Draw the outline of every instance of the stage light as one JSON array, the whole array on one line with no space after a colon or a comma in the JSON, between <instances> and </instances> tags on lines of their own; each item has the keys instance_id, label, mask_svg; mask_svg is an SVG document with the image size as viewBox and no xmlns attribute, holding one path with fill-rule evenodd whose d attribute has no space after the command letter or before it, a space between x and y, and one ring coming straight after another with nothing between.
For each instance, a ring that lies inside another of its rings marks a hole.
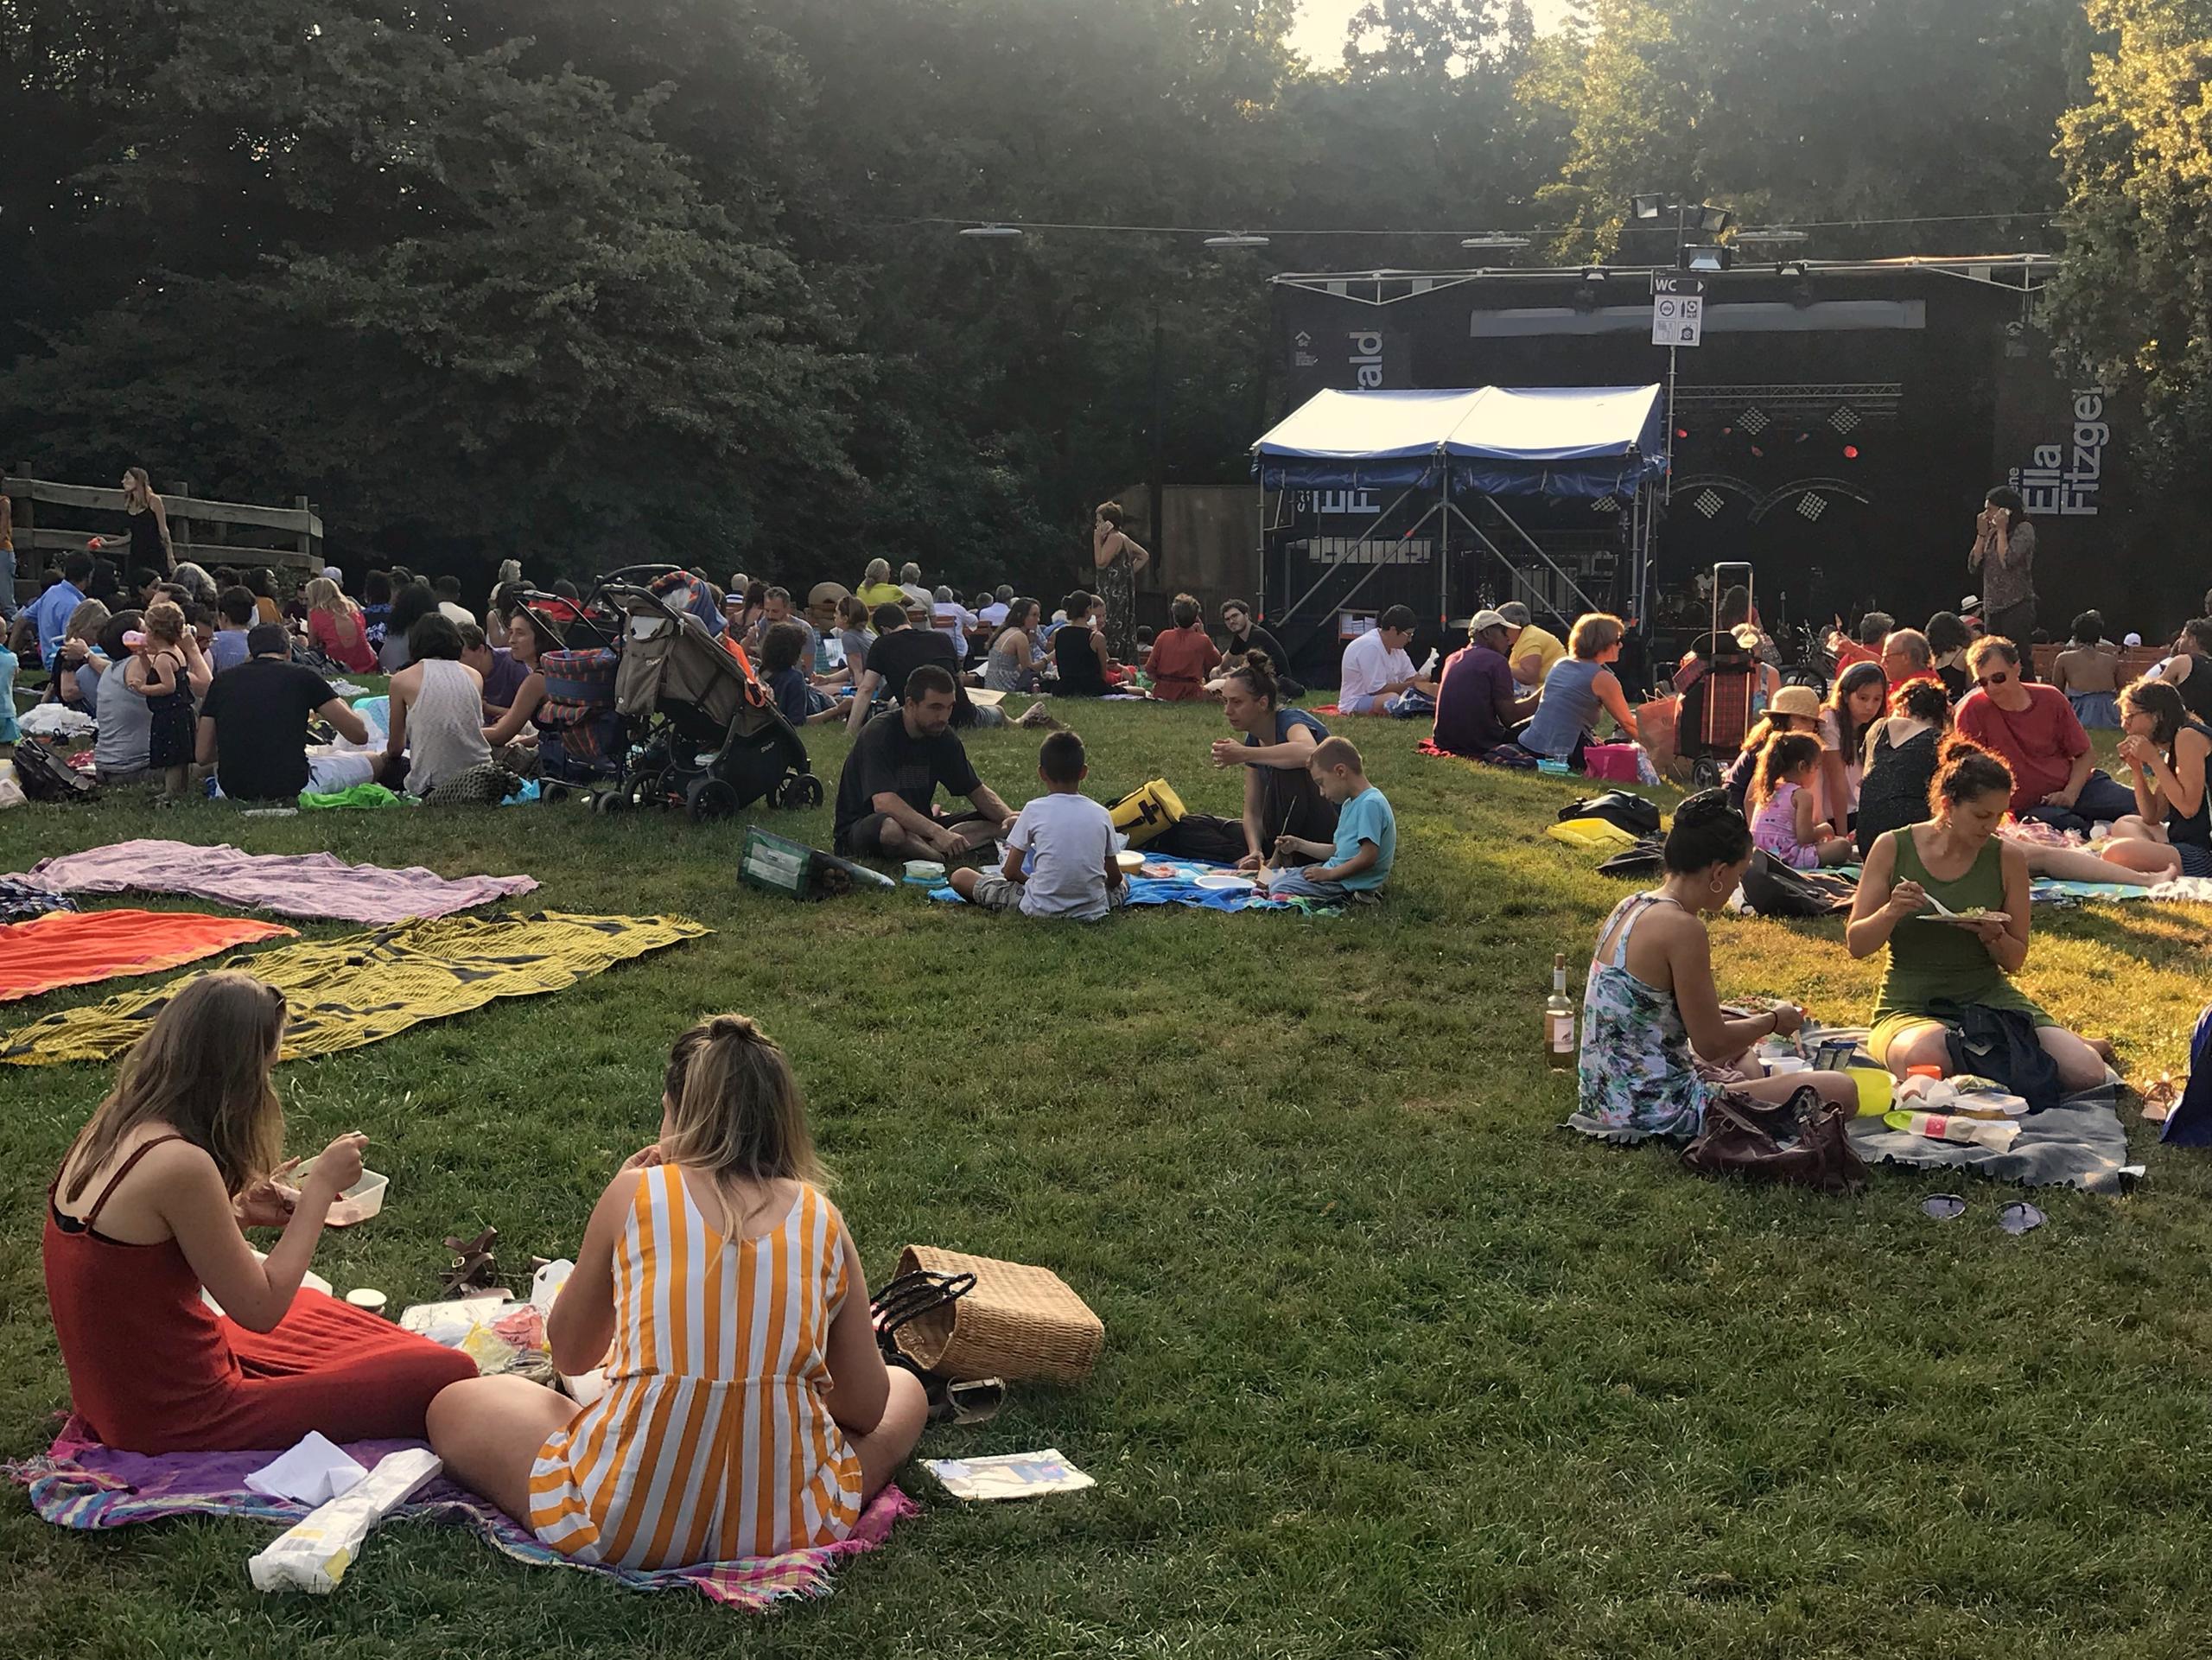
<instances>
[{"instance_id":1,"label":"stage light","mask_svg":"<svg viewBox=\"0 0 2212 1660\"><path fill-rule=\"evenodd\" d=\"M1659 194L1636 194L1631 197L1631 211L1633 218L1639 221L1657 221L1666 210L1665 196Z\"/></svg>"},{"instance_id":2,"label":"stage light","mask_svg":"<svg viewBox=\"0 0 2212 1660\"><path fill-rule=\"evenodd\" d=\"M1854 445L1845 445L1843 454L1846 459L1854 461L1859 457L1860 452L1858 447Z\"/></svg>"},{"instance_id":3,"label":"stage light","mask_svg":"<svg viewBox=\"0 0 2212 1660\"><path fill-rule=\"evenodd\" d=\"M1698 230L1709 234L1718 235L1728 229L1734 221L1733 213L1725 207L1708 205L1700 205L1689 210L1691 221Z\"/></svg>"},{"instance_id":4,"label":"stage light","mask_svg":"<svg viewBox=\"0 0 2212 1660\"><path fill-rule=\"evenodd\" d=\"M957 233L963 238L994 239L1012 239L1022 238L1024 232L1018 226L1000 223L986 223L963 228Z\"/></svg>"},{"instance_id":5,"label":"stage light","mask_svg":"<svg viewBox=\"0 0 2212 1660\"><path fill-rule=\"evenodd\" d=\"M1723 272L1732 268L1732 249L1722 245L1688 246L1682 251L1680 264L1682 270L1695 272Z\"/></svg>"},{"instance_id":6,"label":"stage light","mask_svg":"<svg viewBox=\"0 0 2212 1660\"><path fill-rule=\"evenodd\" d=\"M1459 245L1466 250L1512 250L1525 249L1530 245L1530 238L1502 232L1485 232L1461 239Z\"/></svg>"},{"instance_id":7,"label":"stage light","mask_svg":"<svg viewBox=\"0 0 2212 1660\"><path fill-rule=\"evenodd\" d=\"M1216 249L1257 248L1269 245L1270 239L1264 235L1226 233L1205 238L1203 244L1206 248Z\"/></svg>"},{"instance_id":8,"label":"stage light","mask_svg":"<svg viewBox=\"0 0 2212 1660\"><path fill-rule=\"evenodd\" d=\"M1607 268L1601 266L1586 266L1580 270L1581 280L1586 283L1599 283L1606 281L1608 277Z\"/></svg>"}]
</instances>

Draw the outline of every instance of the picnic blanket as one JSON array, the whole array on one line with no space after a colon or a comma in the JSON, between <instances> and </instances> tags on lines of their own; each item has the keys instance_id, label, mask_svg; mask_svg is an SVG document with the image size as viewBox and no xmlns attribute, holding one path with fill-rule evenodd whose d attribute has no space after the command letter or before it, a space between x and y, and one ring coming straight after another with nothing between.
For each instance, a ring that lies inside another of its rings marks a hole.
<instances>
[{"instance_id":1,"label":"picnic blanket","mask_svg":"<svg viewBox=\"0 0 2212 1660\"><path fill-rule=\"evenodd\" d=\"M1938 1141L1889 1128L1878 1116L1855 1116L1847 1126L1851 1143L1865 1161L1917 1167L1955 1167L2025 1186L2065 1185L2095 1193L2124 1193L2141 1171L2129 1158L2126 1133L2116 1107L2118 1079L2108 1072L2105 1084L2018 1120L2021 1132L2007 1151ZM1654 1138L1647 1135L1605 1126L1577 1111L1562 1126L1598 1139L1627 1146ZM1822 1027L1819 1038L1853 1040L1858 1046L1853 1065L1873 1066L1865 1046L1870 1034L1866 1027Z\"/></svg>"},{"instance_id":2,"label":"picnic blanket","mask_svg":"<svg viewBox=\"0 0 2212 1660\"><path fill-rule=\"evenodd\" d=\"M1192 860L1147 858L1147 864L1167 871L1165 875L1132 875L1127 881L1128 906L1184 906L1226 912L1255 911L1295 911L1319 916L1340 916L1344 906L1309 899L1269 900L1258 896L1245 876L1247 885L1236 887L1201 887L1200 877L1237 875L1230 866ZM947 881L931 887L928 899L956 904L965 903Z\"/></svg>"},{"instance_id":3,"label":"picnic blanket","mask_svg":"<svg viewBox=\"0 0 2212 1660\"><path fill-rule=\"evenodd\" d=\"M58 911L73 911L77 907L73 900L16 879L0 877L0 923L18 921Z\"/></svg>"},{"instance_id":4,"label":"picnic blanket","mask_svg":"<svg viewBox=\"0 0 2212 1660\"><path fill-rule=\"evenodd\" d=\"M229 845L199 846L177 841L140 839L45 860L13 879L57 892L78 894L134 891L180 894L287 916L343 920L372 925L443 916L536 888L536 879L524 875L443 878L422 867L392 869L369 864L351 865L327 853L251 855Z\"/></svg>"},{"instance_id":5,"label":"picnic blanket","mask_svg":"<svg viewBox=\"0 0 2212 1660\"><path fill-rule=\"evenodd\" d=\"M88 1426L73 1417L44 1457L0 1466L10 1479L27 1488L33 1509L47 1523L75 1530L97 1530L186 1516L214 1516L289 1527L310 1512L308 1504L261 1495L246 1487L244 1478L270 1461L270 1452L140 1455L106 1447L88 1438ZM594 1574L637 1591L694 1590L718 1603L750 1611L764 1610L783 1597L825 1595L832 1587L831 1571L841 1560L880 1548L897 1522L919 1510L895 1485L885 1487L868 1505L846 1541L768 1556L712 1562L676 1569L641 1570L582 1563L564 1555L473 1493L440 1477L394 1511L392 1518L458 1522L474 1528L502 1553L525 1564L556 1566ZM366 1467L419 1441L385 1441L352 1443L343 1449Z\"/></svg>"},{"instance_id":6,"label":"picnic blanket","mask_svg":"<svg viewBox=\"0 0 2212 1660\"><path fill-rule=\"evenodd\" d=\"M577 915L544 913L516 917L450 918L404 924L329 940L306 941L228 960L219 969L241 970L284 992L288 1014L282 1059L327 1056L379 1040L423 1021L459 1014L502 997L532 995L560 989L620 962L710 932L702 925L680 918ZM142 1036L186 979L54 1014L0 1038L0 1061L22 1065L108 1060L124 1053Z\"/></svg>"},{"instance_id":7,"label":"picnic blanket","mask_svg":"<svg viewBox=\"0 0 2212 1660\"><path fill-rule=\"evenodd\" d=\"M265 921L187 913L121 910L89 913L56 910L26 922L0 926L0 1002L19 1000L51 989L176 967L245 944L296 935L296 930Z\"/></svg>"}]
</instances>

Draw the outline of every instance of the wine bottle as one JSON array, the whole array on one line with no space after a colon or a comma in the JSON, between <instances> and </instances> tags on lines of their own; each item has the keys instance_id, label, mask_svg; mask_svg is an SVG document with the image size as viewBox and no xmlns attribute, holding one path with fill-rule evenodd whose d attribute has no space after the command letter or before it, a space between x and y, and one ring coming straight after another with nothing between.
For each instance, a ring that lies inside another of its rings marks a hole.
<instances>
[{"instance_id":1,"label":"wine bottle","mask_svg":"<svg viewBox=\"0 0 2212 1660\"><path fill-rule=\"evenodd\" d=\"M1576 1016L1567 990L1567 964L1564 953L1557 953L1554 961L1552 991L1546 1002L1544 1018L1546 1062L1553 1071L1573 1068L1577 1062Z\"/></svg>"}]
</instances>

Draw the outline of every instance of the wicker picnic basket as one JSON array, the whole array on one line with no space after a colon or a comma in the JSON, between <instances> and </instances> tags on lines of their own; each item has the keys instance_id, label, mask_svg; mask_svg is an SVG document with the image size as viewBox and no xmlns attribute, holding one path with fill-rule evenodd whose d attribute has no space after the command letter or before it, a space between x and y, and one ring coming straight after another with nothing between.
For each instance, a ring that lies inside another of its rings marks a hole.
<instances>
[{"instance_id":1,"label":"wicker picnic basket","mask_svg":"<svg viewBox=\"0 0 2212 1660\"><path fill-rule=\"evenodd\" d=\"M899 1331L896 1340L901 1352L925 1369L957 1381L997 1376L1009 1382L1037 1380L1064 1385L1078 1384L1088 1377L1103 1348L1103 1323L1058 1275L1045 1269L960 1253L930 1246L908 1245L901 1253L898 1272L974 1273L974 1289L954 1303L923 1314Z\"/></svg>"}]
</instances>

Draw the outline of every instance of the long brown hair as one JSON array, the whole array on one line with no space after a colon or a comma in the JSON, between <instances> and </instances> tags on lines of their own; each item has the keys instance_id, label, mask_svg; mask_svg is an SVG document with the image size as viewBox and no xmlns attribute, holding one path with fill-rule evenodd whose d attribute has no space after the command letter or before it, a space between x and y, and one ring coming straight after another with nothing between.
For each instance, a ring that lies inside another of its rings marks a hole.
<instances>
[{"instance_id":1,"label":"long brown hair","mask_svg":"<svg viewBox=\"0 0 2212 1660\"><path fill-rule=\"evenodd\" d=\"M225 971L199 976L169 1000L149 1029L125 1057L113 1089L78 1136L63 1167L74 1171L61 1196L73 1201L131 1134L148 1123L165 1123L209 1154L233 1198L274 1167L282 1155L283 1112L270 1076L285 1022L284 998L274 988L242 973Z\"/></svg>"},{"instance_id":2,"label":"long brown hair","mask_svg":"<svg viewBox=\"0 0 2212 1660\"><path fill-rule=\"evenodd\" d=\"M797 1081L784 1052L747 1017L727 1014L711 1018L683 1033L672 1046L664 1078L664 1108L671 1130L659 1142L664 1161L700 1168L719 1178L741 1176L764 1182L781 1177L822 1186L828 1179L817 1154Z\"/></svg>"},{"instance_id":3,"label":"long brown hair","mask_svg":"<svg viewBox=\"0 0 2212 1660\"><path fill-rule=\"evenodd\" d=\"M132 467L126 469L124 475L126 487L124 492L126 506L134 499L143 506L149 507L154 496L147 470L140 467Z\"/></svg>"},{"instance_id":4,"label":"long brown hair","mask_svg":"<svg viewBox=\"0 0 2212 1660\"><path fill-rule=\"evenodd\" d=\"M1747 802L1753 811L1770 803L1789 776L1804 766L1817 766L1822 751L1819 741L1808 734L1779 733L1769 738L1761 748L1746 796Z\"/></svg>"}]
</instances>

